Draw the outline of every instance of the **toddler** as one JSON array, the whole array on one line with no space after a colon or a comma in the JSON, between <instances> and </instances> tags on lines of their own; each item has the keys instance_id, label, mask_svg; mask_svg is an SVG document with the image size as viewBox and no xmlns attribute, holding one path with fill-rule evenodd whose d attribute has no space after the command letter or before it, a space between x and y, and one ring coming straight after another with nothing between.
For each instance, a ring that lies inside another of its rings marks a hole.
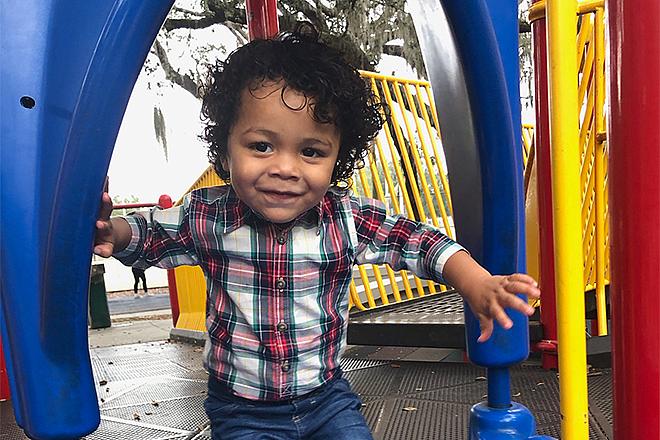
<instances>
[{"instance_id":1,"label":"toddler","mask_svg":"<svg viewBox=\"0 0 660 440\"><path fill-rule=\"evenodd\" d=\"M533 309L513 293L540 296L535 280L524 274L493 276L475 262L463 248L433 227L398 216L389 216L381 202L353 197L346 189L346 182L361 163L383 123L380 106L358 72L344 61L340 53L320 42L314 29L301 25L293 32L283 33L272 39L249 42L212 68L203 94L203 115L207 122L203 137L209 146L209 159L227 186L198 189L186 196L183 205L110 220L112 203L107 193L103 195L94 251L101 256L114 256L128 266L170 268L181 265L200 265L207 279L207 339L204 363L210 375L205 409L211 422L213 439L371 439L371 434L360 411L361 403L341 374L339 359L346 340L349 285L354 264L388 264L396 270L406 269L421 277L452 285L459 290L481 323L481 341L489 339L496 319L505 329L513 325L503 308L531 314Z\"/></svg>"}]
</instances>

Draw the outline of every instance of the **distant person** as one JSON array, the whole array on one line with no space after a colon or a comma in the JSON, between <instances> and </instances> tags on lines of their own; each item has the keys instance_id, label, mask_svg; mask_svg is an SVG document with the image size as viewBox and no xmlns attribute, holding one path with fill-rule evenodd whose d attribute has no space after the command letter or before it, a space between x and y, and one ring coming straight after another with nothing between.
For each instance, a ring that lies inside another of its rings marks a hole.
<instances>
[{"instance_id":1,"label":"distant person","mask_svg":"<svg viewBox=\"0 0 660 440\"><path fill-rule=\"evenodd\" d=\"M144 269L140 269L135 267L131 267L134 279L134 292L137 298L138 294L138 289L139 281L142 280L142 284L145 295L148 291L146 280L145 272Z\"/></svg>"},{"instance_id":2,"label":"distant person","mask_svg":"<svg viewBox=\"0 0 660 440\"><path fill-rule=\"evenodd\" d=\"M243 46L212 68L202 103L207 125L204 131L216 173L231 184L195 190L177 207L110 219L112 200L104 193L97 228L94 253L106 257L113 255L125 264L171 268L182 265L200 265L207 277L207 344L204 362L210 374L205 409L211 421L212 439L289 438L364 440L373 438L360 411L361 402L343 376L339 361L346 341L350 284L353 264L390 264L394 270L408 269L418 276L457 287L481 323L480 343L491 337L494 319L506 330L513 325L506 308L530 315L535 310L514 294L520 293L539 298L537 283L526 274L491 275L461 247L434 227L400 216L390 216L381 202L352 196L346 189L355 168L361 166L383 122L377 98L355 69L347 64L337 51L320 42L310 26L266 40L255 40Z\"/></svg>"}]
</instances>

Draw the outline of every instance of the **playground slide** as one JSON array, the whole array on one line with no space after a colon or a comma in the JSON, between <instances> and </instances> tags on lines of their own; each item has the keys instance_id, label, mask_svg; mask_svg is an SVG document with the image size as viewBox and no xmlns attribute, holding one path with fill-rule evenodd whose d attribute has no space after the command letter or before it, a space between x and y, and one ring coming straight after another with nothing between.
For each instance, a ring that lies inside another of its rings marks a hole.
<instances>
[{"instance_id":1,"label":"playground slide","mask_svg":"<svg viewBox=\"0 0 660 440\"><path fill-rule=\"evenodd\" d=\"M18 0L4 3L0 11L1 45L3 57L0 84L1 151L0 155L0 287L3 344L7 360L13 405L18 423L30 437L37 439L76 439L94 430L100 420L87 343L87 297L94 226L105 176L120 123L133 86L148 51L171 5L172 0L111 0L97 1L75 0Z\"/></svg>"}]
</instances>

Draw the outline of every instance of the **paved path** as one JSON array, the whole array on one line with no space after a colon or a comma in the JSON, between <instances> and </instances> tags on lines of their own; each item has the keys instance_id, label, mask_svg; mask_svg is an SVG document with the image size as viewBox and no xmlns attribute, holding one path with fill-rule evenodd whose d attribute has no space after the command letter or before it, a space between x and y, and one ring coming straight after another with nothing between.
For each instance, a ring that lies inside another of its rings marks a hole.
<instances>
[{"instance_id":1,"label":"paved path","mask_svg":"<svg viewBox=\"0 0 660 440\"><path fill-rule=\"evenodd\" d=\"M123 314L144 312L158 310L170 310L170 302L169 295L165 294L158 294L154 295L148 295L135 298L133 295L117 297L108 299L108 307L111 315L119 315Z\"/></svg>"},{"instance_id":2,"label":"paved path","mask_svg":"<svg viewBox=\"0 0 660 440\"><path fill-rule=\"evenodd\" d=\"M127 345L127 344L142 343L167 340L172 326L172 321L170 317L165 319L129 319L119 322L113 321L111 326L107 328L95 329L89 329L89 345L92 349L96 348Z\"/></svg>"}]
</instances>

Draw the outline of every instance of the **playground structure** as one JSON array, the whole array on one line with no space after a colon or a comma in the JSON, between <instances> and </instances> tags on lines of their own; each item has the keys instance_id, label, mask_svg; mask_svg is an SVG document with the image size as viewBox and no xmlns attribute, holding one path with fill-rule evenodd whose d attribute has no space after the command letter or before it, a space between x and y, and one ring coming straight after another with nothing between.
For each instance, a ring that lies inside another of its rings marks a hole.
<instances>
[{"instance_id":1,"label":"playground structure","mask_svg":"<svg viewBox=\"0 0 660 440\"><path fill-rule=\"evenodd\" d=\"M73 437L94 429L98 416L86 349L85 274L98 195L123 109L133 80L169 5L119 2L101 12L98 5L81 7L79 13L89 19L82 30L90 38L77 63L62 63L43 54L58 54L66 44L57 19L76 21L69 9L54 4L51 11L26 3L11 11L3 10L2 24L30 16L51 24L42 39L29 42L38 50L27 50L23 41L3 42L3 47L24 55L31 65L45 65L43 75L35 79L32 72L2 71L2 87L18 97L2 104L2 225L2 249L3 335L18 422L35 438ZM612 316L614 345L615 387L615 438L660 438L656 427L648 422L658 415L658 397L649 391L660 378L652 302L639 311L623 300L657 286L658 231L657 111L646 107L641 115L638 102L657 103L658 43L634 27L660 18L660 9L650 1L609 2L610 36L625 34L621 44L610 48L610 121L609 135L612 235ZM589 89L588 82L578 89L577 63L557 54L575 44L576 9L549 1L547 8L537 3L533 19L534 33L542 37L545 24L540 11L546 10L550 46L549 59L559 76L550 82L552 140L538 117L536 136L539 199L547 200L549 165L540 158L552 154L552 206L540 202L541 243L547 242L547 224L542 219L554 205L552 242L556 276L550 280L542 268L543 309L547 312L553 297L546 285L556 278L558 337L546 337L549 346L560 341L559 366L562 373L562 438L586 438L586 366L584 360L584 313L580 238L579 157L593 157L594 187L603 174L605 162L602 87L593 89L594 126L583 131L593 153L579 153L579 91ZM518 101L507 96L518 84L492 64L485 69L501 72L499 95L493 99L490 88L482 93L509 109L509 121L486 121L490 101L479 101L475 89L492 85L476 74L485 68L456 56L456 65L463 68L471 96L449 100L431 74L436 102L462 103L474 127L481 127L486 133L471 131L474 139L472 154L463 150L451 153L452 132L443 128L443 141L451 173L453 161L466 163L465 155L475 158L472 171L464 174L466 182L484 182L477 200L451 176L455 225L459 238L491 271L508 272L523 269L521 148L517 148L520 137L511 104ZM511 50L513 8L499 10L489 2L471 1L457 5L445 1L441 10L453 25L454 44L468 53L489 46L455 31L461 20L489 18L488 8L497 10L498 25L509 21L509 46ZM508 372L496 364L489 372L489 406L508 405ZM251 36L273 34L272 8L248 2L252 12L265 12L263 22L254 14ZM80 404L62 408L47 408L44 390L36 385L37 381L48 380L52 394L69 396ZM506 352L505 366L527 356L527 334L514 336L513 352ZM603 3L587 1L580 9L594 15L593 23L602 23ZM598 35L591 44L583 44L597 59L595 72L605 67ZM634 132L640 163L632 164L624 149ZM493 353L482 347L468 351L476 362L493 362ZM482 215L472 215L475 203L483 213L501 212L511 217L490 223ZM516 250L502 245L503 227L514 227ZM77 347L57 347L50 336L55 332L69 336ZM486 201L485 195L497 185L510 200L503 202ZM623 359L650 362L623 376ZM88 121L100 108L109 126L99 129ZM604 313L604 278L595 282L600 313ZM56 87L62 76L72 79L72 97ZM81 209L65 214L59 208L75 199ZM58 261L70 261L71 273L62 275L56 266ZM596 235L606 236L603 218L595 220ZM596 245L593 257L601 266L607 258ZM494 48L489 49L474 63L488 63ZM600 314L598 332L607 333L607 319ZM508 125L504 134L494 135L489 123L496 127ZM508 145L507 155L488 148ZM488 153L502 162L485 164ZM644 208L644 219L628 217ZM527 331L526 322L516 321L515 328ZM352 292L353 303L359 308L363 301ZM50 227L34 229L44 217ZM537 90L543 90L542 75L538 75ZM21 188L22 198L6 188ZM107 53L126 53L126 56L102 57ZM548 265L544 244L541 265ZM22 217L7 216L7 212L27 213ZM101 84L108 96L96 96ZM644 264L629 264L644 255ZM593 190L602 203L604 191ZM112 71L113 82L101 75ZM495 29L488 42L498 41ZM46 133L51 143L39 142ZM492 254L505 248L509 255ZM89 164L82 174L79 163Z\"/></svg>"}]
</instances>

